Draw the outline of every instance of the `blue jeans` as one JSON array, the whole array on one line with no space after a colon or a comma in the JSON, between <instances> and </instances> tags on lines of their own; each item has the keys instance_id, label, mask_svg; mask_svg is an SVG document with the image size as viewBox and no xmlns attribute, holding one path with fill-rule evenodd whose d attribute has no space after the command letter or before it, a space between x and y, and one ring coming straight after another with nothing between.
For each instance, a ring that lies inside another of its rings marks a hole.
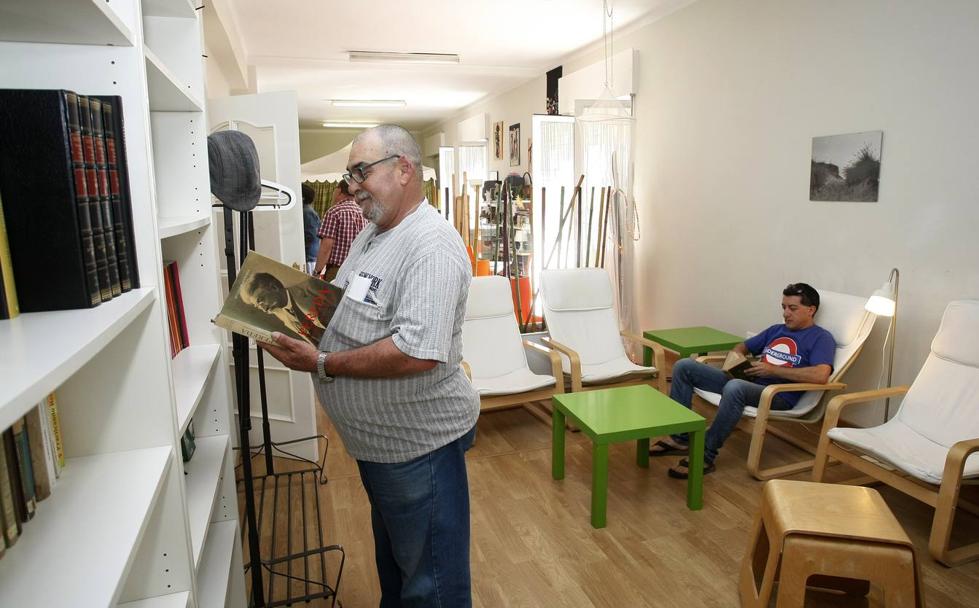
<instances>
[{"instance_id":1,"label":"blue jeans","mask_svg":"<svg viewBox=\"0 0 979 608\"><path fill-rule=\"evenodd\" d=\"M381 589L380 607L465 608L471 606L471 588L469 548L470 530L468 481L464 454L472 445L476 432L474 428L458 439L432 452L403 463L377 463L358 461L361 478L370 501L376 565Z\"/></svg>"},{"instance_id":2,"label":"blue jeans","mask_svg":"<svg viewBox=\"0 0 979 608\"><path fill-rule=\"evenodd\" d=\"M730 379L721 369L688 359L681 359L673 367L670 395L671 399L691 409L693 390L697 388L722 395L716 416L706 432L704 458L706 463L713 463L721 447L738 423L746 407L758 405L764 385L737 379ZM790 410L793 406L785 401L777 394L772 403L772 410ZM687 443L687 434L671 436L676 442Z\"/></svg>"}]
</instances>

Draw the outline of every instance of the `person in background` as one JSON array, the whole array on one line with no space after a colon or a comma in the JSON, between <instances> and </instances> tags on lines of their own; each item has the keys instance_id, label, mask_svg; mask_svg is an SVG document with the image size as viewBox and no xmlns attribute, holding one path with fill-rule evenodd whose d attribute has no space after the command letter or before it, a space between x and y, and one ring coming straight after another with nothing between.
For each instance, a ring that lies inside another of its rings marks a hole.
<instances>
[{"instance_id":1,"label":"person in background","mask_svg":"<svg viewBox=\"0 0 979 608\"><path fill-rule=\"evenodd\" d=\"M354 241L334 283L346 291L317 347L275 332L275 344L261 346L292 370L311 372L318 399L336 427L348 452L355 458L370 505L382 608L471 607L470 547L470 505L465 453L474 441L480 400L461 367L462 329L471 276L471 265L460 236L424 198L420 147L408 131L395 125L382 125L361 133L353 142L344 178L369 224Z\"/></svg>"},{"instance_id":2,"label":"person in background","mask_svg":"<svg viewBox=\"0 0 979 608\"><path fill-rule=\"evenodd\" d=\"M313 188L304 183L302 186L303 210L304 236L305 257L307 265L307 271L309 271L308 265L316 263L317 254L320 247L320 239L318 235L320 228L320 218L312 206L315 196L315 192Z\"/></svg>"},{"instance_id":3,"label":"person in background","mask_svg":"<svg viewBox=\"0 0 979 608\"><path fill-rule=\"evenodd\" d=\"M346 258L355 238L367 224L367 219L351 195L347 181L341 181L334 194L334 202L325 215L319 229L318 235L321 240L313 271L314 276L323 276L324 280L333 281L339 268Z\"/></svg>"},{"instance_id":4,"label":"person in background","mask_svg":"<svg viewBox=\"0 0 979 608\"><path fill-rule=\"evenodd\" d=\"M681 359L673 367L670 398L690 409L694 388L722 394L717 413L706 434L704 452L704 474L715 470L714 462L722 445L735 428L746 407L758 405L762 392L767 385L779 383L803 383L826 384L832 372L836 345L830 332L815 324L814 318L821 302L818 292L807 283L793 283L783 289L781 306L784 323L773 325L732 349L742 355L759 355L745 373L753 380L730 379L721 369L690 359ZM651 447L650 456L664 456L688 453L687 435L668 436ZM801 397L802 392L784 392L776 395L771 406L773 410L791 410ZM667 472L670 477L684 479L688 476L688 460L684 458Z\"/></svg>"}]
</instances>

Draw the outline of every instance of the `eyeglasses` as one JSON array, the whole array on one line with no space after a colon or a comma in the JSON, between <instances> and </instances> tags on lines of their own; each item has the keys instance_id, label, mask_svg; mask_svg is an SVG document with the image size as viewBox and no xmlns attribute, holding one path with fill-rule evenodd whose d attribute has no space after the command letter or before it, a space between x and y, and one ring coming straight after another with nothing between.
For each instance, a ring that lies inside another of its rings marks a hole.
<instances>
[{"instance_id":1,"label":"eyeglasses","mask_svg":"<svg viewBox=\"0 0 979 608\"><path fill-rule=\"evenodd\" d=\"M363 183L368 177L366 170L373 166L392 159L400 158L400 155L392 155L370 163L361 162L357 164L341 177L349 186L355 183L359 184Z\"/></svg>"}]
</instances>

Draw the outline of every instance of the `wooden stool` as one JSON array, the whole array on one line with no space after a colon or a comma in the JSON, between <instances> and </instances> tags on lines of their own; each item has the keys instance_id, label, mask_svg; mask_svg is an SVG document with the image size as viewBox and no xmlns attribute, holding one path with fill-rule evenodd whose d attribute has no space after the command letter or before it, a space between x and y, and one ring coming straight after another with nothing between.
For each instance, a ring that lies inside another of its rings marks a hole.
<instances>
[{"instance_id":1,"label":"wooden stool","mask_svg":"<svg viewBox=\"0 0 979 608\"><path fill-rule=\"evenodd\" d=\"M739 588L742 606L762 608L768 606L775 582L779 579L778 608L803 607L806 586L837 590L853 595L866 595L873 581L883 589L885 607L924 607L918 564L912 543L876 490L864 487L781 480L771 480L764 485L760 511L755 521L751 545L742 563Z\"/></svg>"}]
</instances>

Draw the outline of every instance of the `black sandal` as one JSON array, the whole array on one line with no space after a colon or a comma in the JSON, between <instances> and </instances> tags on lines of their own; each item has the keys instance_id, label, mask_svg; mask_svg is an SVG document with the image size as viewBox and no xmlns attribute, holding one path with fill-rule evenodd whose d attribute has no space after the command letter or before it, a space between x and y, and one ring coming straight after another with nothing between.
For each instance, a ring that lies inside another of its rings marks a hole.
<instances>
[{"instance_id":1,"label":"black sandal","mask_svg":"<svg viewBox=\"0 0 979 608\"><path fill-rule=\"evenodd\" d=\"M653 457L680 455L687 455L689 450L687 446L680 448L676 447L662 440L658 440L649 450L649 455ZM653 450L657 446L663 448L659 450Z\"/></svg>"},{"instance_id":2,"label":"black sandal","mask_svg":"<svg viewBox=\"0 0 979 608\"><path fill-rule=\"evenodd\" d=\"M678 462L677 466L684 467L688 471L680 471L671 467L668 471L668 476L675 479L688 479L689 463L685 457ZM705 461L704 463L703 474L705 475L713 472L716 468L713 462Z\"/></svg>"}]
</instances>

